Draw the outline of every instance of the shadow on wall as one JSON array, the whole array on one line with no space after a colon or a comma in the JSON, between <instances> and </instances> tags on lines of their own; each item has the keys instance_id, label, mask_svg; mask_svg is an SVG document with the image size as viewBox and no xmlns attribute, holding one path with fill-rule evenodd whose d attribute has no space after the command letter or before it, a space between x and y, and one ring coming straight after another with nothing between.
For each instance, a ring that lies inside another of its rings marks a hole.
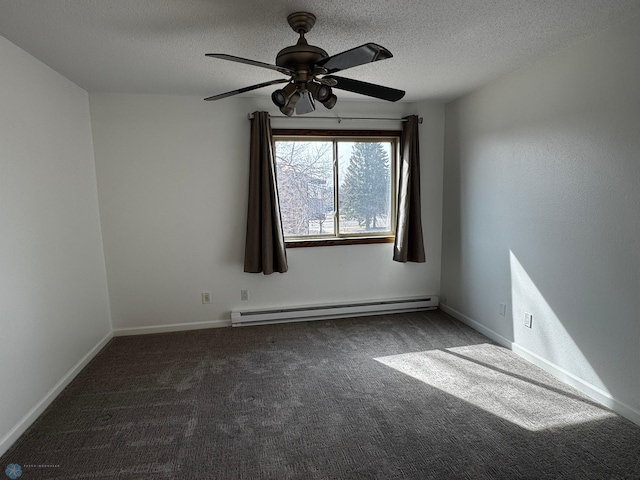
<instances>
[{"instance_id":1,"label":"shadow on wall","mask_svg":"<svg viewBox=\"0 0 640 480\"><path fill-rule=\"evenodd\" d=\"M607 397L614 398L616 409L630 418L638 418L640 408L637 402L637 394L640 390L640 379L635 371L640 358L637 346L637 314L632 310L633 300L637 298L630 290L634 288L633 282L620 280L627 276L624 270L630 267L617 265L607 257L607 252L591 255L578 242L561 241L560 235L547 234L540 236L520 251L509 250L514 344L538 355L592 386L603 395L602 400L609 404ZM524 326L526 313L532 314L531 329Z\"/></svg>"},{"instance_id":2,"label":"shadow on wall","mask_svg":"<svg viewBox=\"0 0 640 480\"><path fill-rule=\"evenodd\" d=\"M509 254L511 279L512 315L514 326L514 343L529 349L558 366L565 368L571 368L572 373L595 386L604 389L609 393L604 384L583 352L566 328L561 319L547 301L547 297L540 291L514 253L510 250ZM558 294L563 295L561 290Z\"/></svg>"}]
</instances>

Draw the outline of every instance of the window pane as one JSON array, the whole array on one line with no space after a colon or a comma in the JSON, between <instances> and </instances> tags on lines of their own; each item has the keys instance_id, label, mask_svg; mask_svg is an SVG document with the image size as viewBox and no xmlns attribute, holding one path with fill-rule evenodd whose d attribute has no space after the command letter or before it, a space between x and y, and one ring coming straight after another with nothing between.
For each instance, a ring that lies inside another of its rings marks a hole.
<instances>
[{"instance_id":1,"label":"window pane","mask_svg":"<svg viewBox=\"0 0 640 480\"><path fill-rule=\"evenodd\" d=\"M340 141L338 145L339 207L340 216L339 221L339 230L341 235L359 233L374 233L387 232L391 230L391 179L390 166L392 146L391 142L374 142L370 141L348 142Z\"/></svg>"},{"instance_id":2,"label":"window pane","mask_svg":"<svg viewBox=\"0 0 640 480\"><path fill-rule=\"evenodd\" d=\"M334 221L333 154L331 141L276 141L276 157L278 188L284 232L284 236L334 235Z\"/></svg>"}]
</instances>

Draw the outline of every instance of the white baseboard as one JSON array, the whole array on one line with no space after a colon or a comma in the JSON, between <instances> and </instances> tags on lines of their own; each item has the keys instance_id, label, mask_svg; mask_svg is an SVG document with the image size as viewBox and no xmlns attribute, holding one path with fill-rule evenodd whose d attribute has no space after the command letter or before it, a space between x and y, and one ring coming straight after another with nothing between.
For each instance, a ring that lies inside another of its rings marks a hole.
<instances>
[{"instance_id":1,"label":"white baseboard","mask_svg":"<svg viewBox=\"0 0 640 480\"><path fill-rule=\"evenodd\" d=\"M502 336L478 322L447 305L440 304L438 308L476 330L497 343L512 350L513 342Z\"/></svg>"},{"instance_id":2,"label":"white baseboard","mask_svg":"<svg viewBox=\"0 0 640 480\"><path fill-rule=\"evenodd\" d=\"M34 422L63 390L100 351L113 337L111 331L102 339L68 371L56 385L48 392L44 396L6 435L0 441L0 456L4 454L13 444Z\"/></svg>"},{"instance_id":3,"label":"white baseboard","mask_svg":"<svg viewBox=\"0 0 640 480\"><path fill-rule=\"evenodd\" d=\"M591 398L609 408L615 412L637 424L640 425L640 412L614 398L607 392L583 380L570 372L540 356L524 347L514 343L512 351L523 358L550 373L565 383L577 389Z\"/></svg>"},{"instance_id":4,"label":"white baseboard","mask_svg":"<svg viewBox=\"0 0 640 480\"><path fill-rule=\"evenodd\" d=\"M478 331L489 338L508 348L521 357L533 364L546 371L565 383L575 388L589 397L640 426L640 411L633 408L619 401L613 397L609 393L578 377L570 372L524 347L503 337L485 326L456 310L446 305L440 305L441 309L450 315Z\"/></svg>"},{"instance_id":5,"label":"white baseboard","mask_svg":"<svg viewBox=\"0 0 640 480\"><path fill-rule=\"evenodd\" d=\"M231 327L231 320L215 320L215 321L139 327L116 329L109 333L102 339L72 368L62 378L5 436L0 439L0 456L4 454L13 444L34 422L63 390L114 336L120 336L149 334L210 328Z\"/></svg>"},{"instance_id":6,"label":"white baseboard","mask_svg":"<svg viewBox=\"0 0 640 480\"><path fill-rule=\"evenodd\" d=\"M198 322L151 326L119 328L114 329L113 335L116 336L144 335L149 334L175 332L180 331L195 330L212 328L231 327L231 320L214 320L212 321Z\"/></svg>"}]
</instances>

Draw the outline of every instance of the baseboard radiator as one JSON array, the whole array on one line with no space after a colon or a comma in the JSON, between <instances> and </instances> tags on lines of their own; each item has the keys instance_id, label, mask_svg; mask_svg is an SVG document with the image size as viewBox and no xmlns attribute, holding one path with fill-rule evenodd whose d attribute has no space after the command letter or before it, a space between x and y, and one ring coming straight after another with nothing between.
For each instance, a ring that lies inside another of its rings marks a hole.
<instances>
[{"instance_id":1,"label":"baseboard radiator","mask_svg":"<svg viewBox=\"0 0 640 480\"><path fill-rule=\"evenodd\" d=\"M423 310L432 310L438 308L438 296L425 296L409 298L361 301L348 303L313 305L305 305L259 309L235 310L231 313L232 326L244 326L306 321L392 313L409 312Z\"/></svg>"}]
</instances>

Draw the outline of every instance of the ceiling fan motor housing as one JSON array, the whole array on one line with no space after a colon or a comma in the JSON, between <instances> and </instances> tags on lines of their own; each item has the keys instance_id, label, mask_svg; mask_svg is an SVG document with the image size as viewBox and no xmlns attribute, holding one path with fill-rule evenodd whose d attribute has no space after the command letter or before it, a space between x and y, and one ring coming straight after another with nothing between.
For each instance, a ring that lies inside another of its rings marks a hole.
<instances>
[{"instance_id":1,"label":"ceiling fan motor housing","mask_svg":"<svg viewBox=\"0 0 640 480\"><path fill-rule=\"evenodd\" d=\"M304 70L311 72L312 67L321 59L328 56L326 51L318 47L308 44L302 36L296 45L284 48L277 54L276 61L276 66L284 67L297 72Z\"/></svg>"},{"instance_id":2,"label":"ceiling fan motor housing","mask_svg":"<svg viewBox=\"0 0 640 480\"><path fill-rule=\"evenodd\" d=\"M317 72L313 72L313 67L319 60L328 56L326 51L318 47L308 44L304 35L310 31L316 22L316 17L312 13L306 12L294 12L287 17L287 21L292 29L301 36L295 45L283 49L276 55L276 65L287 68L295 72L295 81L301 89L304 89L306 84L313 76Z\"/></svg>"}]
</instances>

